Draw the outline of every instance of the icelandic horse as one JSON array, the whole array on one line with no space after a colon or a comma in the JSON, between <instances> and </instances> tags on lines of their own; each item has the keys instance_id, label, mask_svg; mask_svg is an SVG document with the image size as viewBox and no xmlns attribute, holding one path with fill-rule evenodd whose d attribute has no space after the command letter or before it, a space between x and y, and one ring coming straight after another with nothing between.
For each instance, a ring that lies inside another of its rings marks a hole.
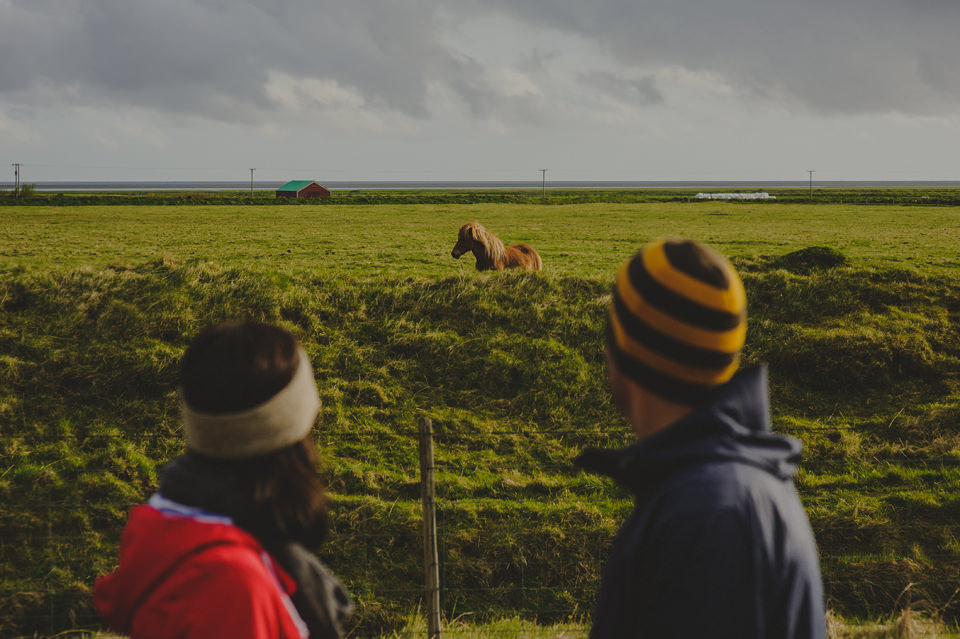
<instances>
[{"instance_id":1,"label":"icelandic horse","mask_svg":"<svg viewBox=\"0 0 960 639\"><path fill-rule=\"evenodd\" d=\"M542 260L536 251L527 244L519 244L506 247L503 242L477 222L470 222L460 227L456 244L451 253L453 258L458 259L466 252L473 252L476 259L476 269L480 271L487 270L502 270L506 268L517 268L525 270L540 270L542 266Z\"/></svg>"}]
</instances>

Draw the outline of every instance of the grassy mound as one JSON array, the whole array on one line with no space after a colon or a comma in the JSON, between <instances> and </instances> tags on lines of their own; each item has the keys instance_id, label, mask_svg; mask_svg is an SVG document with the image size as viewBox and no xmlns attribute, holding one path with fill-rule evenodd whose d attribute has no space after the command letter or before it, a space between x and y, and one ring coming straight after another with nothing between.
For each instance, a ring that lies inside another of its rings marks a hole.
<instances>
[{"instance_id":1,"label":"grassy mound","mask_svg":"<svg viewBox=\"0 0 960 639\"><path fill-rule=\"evenodd\" d=\"M788 253L775 259L774 263L790 271L805 273L815 269L826 269L833 268L847 264L847 257L834 248L814 246L802 249Z\"/></svg>"},{"instance_id":2,"label":"grassy mound","mask_svg":"<svg viewBox=\"0 0 960 639\"><path fill-rule=\"evenodd\" d=\"M607 397L602 359L602 320L610 289L608 280L549 274L366 279L342 275L285 275L160 260L125 268L8 274L0 285L0 432L5 460L0 470L0 625L16 635L96 626L87 591L95 576L111 570L127 509L153 492L160 466L181 452L176 387L177 362L190 337L202 326L233 317L281 323L300 336L313 362L324 402L317 435L334 501L334 532L323 556L357 596L360 631L397 630L421 599L422 582L416 418L428 414L435 423L443 600L446 616L535 617L547 622L576 621L589 614L606 548L630 506L629 497L608 483L576 471L569 462L584 446L620 446L630 439ZM827 268L795 268L771 258L739 262L751 302L746 364L769 362L776 428L804 439L807 453L798 481L821 547L830 606L842 614L885 615L913 598L945 603L953 591L960 546L956 536L960 501L953 489L960 479L960 287L952 280L909 272L860 269L836 260Z\"/></svg>"}]
</instances>

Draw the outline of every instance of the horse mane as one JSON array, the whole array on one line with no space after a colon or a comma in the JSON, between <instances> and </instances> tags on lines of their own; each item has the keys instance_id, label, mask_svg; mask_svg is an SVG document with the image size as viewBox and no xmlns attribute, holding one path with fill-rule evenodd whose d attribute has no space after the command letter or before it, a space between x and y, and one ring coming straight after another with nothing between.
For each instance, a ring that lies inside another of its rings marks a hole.
<instances>
[{"instance_id":1,"label":"horse mane","mask_svg":"<svg viewBox=\"0 0 960 639\"><path fill-rule=\"evenodd\" d=\"M540 270L542 266L542 261L538 253L530 246L522 243L506 247L503 242L477 222L473 221L461 226L458 233L458 240L450 254L457 260L466 252L472 252L476 259L476 268L481 271L491 269L499 271L508 268L518 268L526 270Z\"/></svg>"},{"instance_id":2,"label":"horse mane","mask_svg":"<svg viewBox=\"0 0 960 639\"><path fill-rule=\"evenodd\" d=\"M484 256L491 266L496 265L502 266L506 258L506 248L502 241L493 234L488 231L480 224L476 222L472 222L465 226L466 229L472 229L472 233L474 240L482 246Z\"/></svg>"}]
</instances>

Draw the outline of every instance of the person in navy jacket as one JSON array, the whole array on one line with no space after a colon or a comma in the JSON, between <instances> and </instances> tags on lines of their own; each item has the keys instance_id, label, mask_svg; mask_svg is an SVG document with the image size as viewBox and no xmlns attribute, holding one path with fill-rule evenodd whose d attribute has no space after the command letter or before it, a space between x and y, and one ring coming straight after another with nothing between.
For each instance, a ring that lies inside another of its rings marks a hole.
<instances>
[{"instance_id":1,"label":"person in navy jacket","mask_svg":"<svg viewBox=\"0 0 960 639\"><path fill-rule=\"evenodd\" d=\"M815 539L792 480L800 458L800 441L771 432L765 367L737 370L746 331L746 299L740 277L726 259L700 243L689 241L660 241L646 247L623 265L616 278L608 314L606 347L609 381L614 401L636 436L636 443L622 450L587 449L576 461L586 470L609 475L635 495L635 508L619 532L608 557L593 618L591 638L823 639L826 635L823 590Z\"/></svg>"},{"instance_id":2,"label":"person in navy jacket","mask_svg":"<svg viewBox=\"0 0 960 639\"><path fill-rule=\"evenodd\" d=\"M187 451L163 469L158 493L132 510L120 543L119 568L97 580L92 591L96 608L111 630L135 638L182 639L338 639L353 605L346 591L309 549L320 545L327 531L326 497L317 472L318 457L311 433L321 403L307 354L292 335L277 327L261 324L223 324L200 333L187 350L181 366L182 418Z\"/></svg>"}]
</instances>

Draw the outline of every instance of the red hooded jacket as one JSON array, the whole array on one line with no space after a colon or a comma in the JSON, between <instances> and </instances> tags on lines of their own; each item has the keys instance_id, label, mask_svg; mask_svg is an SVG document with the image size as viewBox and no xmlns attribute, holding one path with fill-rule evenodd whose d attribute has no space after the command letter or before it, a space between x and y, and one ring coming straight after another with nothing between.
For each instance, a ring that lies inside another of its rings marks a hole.
<instances>
[{"instance_id":1,"label":"red hooded jacket","mask_svg":"<svg viewBox=\"0 0 960 639\"><path fill-rule=\"evenodd\" d=\"M112 630L139 639L239 639L247 637L261 639L305 639L308 635L306 627L289 598L296 586L291 577L273 561L255 537L233 524L229 518L180 505L156 495L148 505L140 505L133 509L121 540L118 569L98 579L93 588L94 603L101 616Z\"/></svg>"}]
</instances>

